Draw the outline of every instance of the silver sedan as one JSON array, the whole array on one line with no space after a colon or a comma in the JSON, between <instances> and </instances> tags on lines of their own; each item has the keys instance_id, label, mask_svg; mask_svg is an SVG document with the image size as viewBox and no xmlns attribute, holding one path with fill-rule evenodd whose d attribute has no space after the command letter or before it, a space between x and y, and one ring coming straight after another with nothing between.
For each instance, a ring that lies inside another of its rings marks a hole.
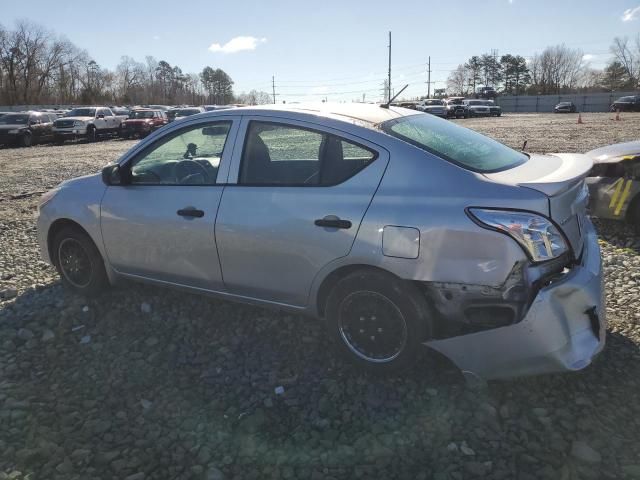
<instances>
[{"instance_id":1,"label":"silver sedan","mask_svg":"<svg viewBox=\"0 0 640 480\"><path fill-rule=\"evenodd\" d=\"M575 154L531 155L516 151L468 129L414 110L366 104L324 104L320 106L264 107L223 110L195 115L153 133L100 173L67 181L43 196L39 210L38 230L42 256L57 268L64 284L76 293L95 294L121 279L139 280L307 314L324 321L338 348L347 358L372 371L406 369L423 346L440 351L470 377L487 379L583 369L603 348L606 334L600 253L594 228L585 213L588 196L584 181L593 163L588 156Z\"/></svg>"}]
</instances>

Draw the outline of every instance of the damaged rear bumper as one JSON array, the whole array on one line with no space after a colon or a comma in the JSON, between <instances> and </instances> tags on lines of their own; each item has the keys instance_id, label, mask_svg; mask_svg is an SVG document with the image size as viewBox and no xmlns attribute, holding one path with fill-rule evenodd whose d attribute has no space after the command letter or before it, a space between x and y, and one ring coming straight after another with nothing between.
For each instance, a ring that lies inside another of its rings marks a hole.
<instances>
[{"instance_id":1,"label":"damaged rear bumper","mask_svg":"<svg viewBox=\"0 0 640 480\"><path fill-rule=\"evenodd\" d=\"M465 375L486 380L567 371L576 371L588 366L596 355L605 347L606 325L600 252L596 232L588 220L584 226L584 247L580 265L575 266L561 278L540 290L522 321L516 324L490 330L439 340L428 341L424 344L442 353L455 363Z\"/></svg>"}]
</instances>

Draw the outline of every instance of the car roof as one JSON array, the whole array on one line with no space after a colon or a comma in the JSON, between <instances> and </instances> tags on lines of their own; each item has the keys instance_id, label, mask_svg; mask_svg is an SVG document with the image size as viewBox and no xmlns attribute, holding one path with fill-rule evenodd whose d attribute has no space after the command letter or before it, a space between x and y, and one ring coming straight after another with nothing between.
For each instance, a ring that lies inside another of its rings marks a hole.
<instances>
[{"instance_id":1,"label":"car roof","mask_svg":"<svg viewBox=\"0 0 640 480\"><path fill-rule=\"evenodd\" d=\"M411 115L421 114L414 110L406 108L390 106L389 108L384 108L377 104L357 103L353 103L316 103L288 105L265 105L250 107L244 107L238 110L232 110L227 112L245 115L249 115L254 114L263 115L267 112L276 114L284 112L299 113L304 113L351 122L354 120L371 125L379 124L385 121Z\"/></svg>"}]
</instances>

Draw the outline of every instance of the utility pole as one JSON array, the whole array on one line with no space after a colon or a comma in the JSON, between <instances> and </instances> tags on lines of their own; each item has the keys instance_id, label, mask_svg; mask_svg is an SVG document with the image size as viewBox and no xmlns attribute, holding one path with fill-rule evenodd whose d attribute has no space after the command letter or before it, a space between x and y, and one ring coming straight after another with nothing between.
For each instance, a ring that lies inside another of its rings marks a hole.
<instances>
[{"instance_id":1,"label":"utility pole","mask_svg":"<svg viewBox=\"0 0 640 480\"><path fill-rule=\"evenodd\" d=\"M428 76L427 84L428 86L428 90L427 99L431 98L430 97L430 88L431 82L430 78L431 74L430 61L430 55L428 58L428 68L427 72Z\"/></svg>"},{"instance_id":2,"label":"utility pole","mask_svg":"<svg viewBox=\"0 0 640 480\"><path fill-rule=\"evenodd\" d=\"M388 60L388 101L390 101L392 97L391 94L391 31L389 31Z\"/></svg>"},{"instance_id":3,"label":"utility pole","mask_svg":"<svg viewBox=\"0 0 640 480\"><path fill-rule=\"evenodd\" d=\"M275 83L275 76L272 76L272 86L273 104L277 103L276 102Z\"/></svg>"}]
</instances>

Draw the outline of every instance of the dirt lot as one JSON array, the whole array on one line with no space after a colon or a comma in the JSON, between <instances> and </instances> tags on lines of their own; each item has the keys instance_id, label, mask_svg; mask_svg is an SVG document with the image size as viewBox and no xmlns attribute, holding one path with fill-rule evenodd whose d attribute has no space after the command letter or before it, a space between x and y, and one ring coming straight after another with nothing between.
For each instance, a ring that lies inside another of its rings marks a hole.
<instances>
[{"instance_id":1,"label":"dirt lot","mask_svg":"<svg viewBox=\"0 0 640 480\"><path fill-rule=\"evenodd\" d=\"M111 479L330 478L519 479L577 479L640 478L640 239L627 226L600 222L610 326L607 347L596 363L580 373L494 382L479 390L468 389L448 363L427 354L417 368L393 379L363 376L338 360L320 325L313 320L151 287L127 285L90 302L64 293L53 269L39 260L35 235L37 194L72 176L92 173L133 145L133 141L110 140L98 143L0 150L0 475L0 479ZM623 122L612 121L609 114L584 114L584 125L576 125L576 115L508 115L498 118L458 121L518 148L526 138L529 152L584 151L613 142L639 139L640 115L623 114ZM276 386L284 386L284 395L273 393Z\"/></svg>"}]
</instances>

